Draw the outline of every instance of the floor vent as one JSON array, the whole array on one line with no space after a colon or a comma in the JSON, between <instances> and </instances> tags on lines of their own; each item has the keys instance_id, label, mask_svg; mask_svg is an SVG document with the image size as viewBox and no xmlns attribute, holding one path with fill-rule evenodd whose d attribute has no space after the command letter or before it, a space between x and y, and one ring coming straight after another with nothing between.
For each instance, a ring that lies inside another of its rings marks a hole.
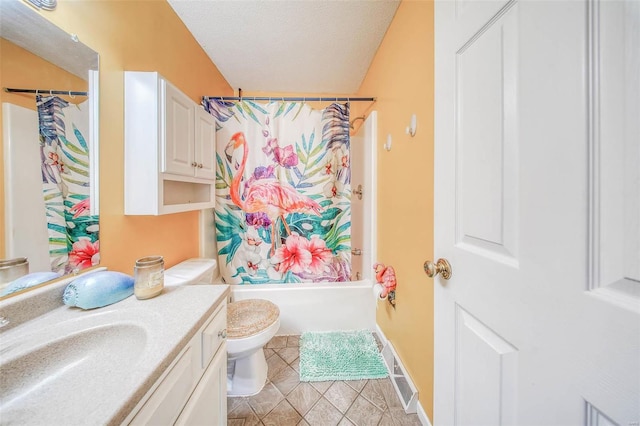
<instances>
[{"instance_id":1,"label":"floor vent","mask_svg":"<svg viewBox=\"0 0 640 426\"><path fill-rule=\"evenodd\" d=\"M382 354L390 376L391 380L406 413L416 413L417 409L418 393L415 386L407 373L391 343L387 341L382 350Z\"/></svg>"}]
</instances>

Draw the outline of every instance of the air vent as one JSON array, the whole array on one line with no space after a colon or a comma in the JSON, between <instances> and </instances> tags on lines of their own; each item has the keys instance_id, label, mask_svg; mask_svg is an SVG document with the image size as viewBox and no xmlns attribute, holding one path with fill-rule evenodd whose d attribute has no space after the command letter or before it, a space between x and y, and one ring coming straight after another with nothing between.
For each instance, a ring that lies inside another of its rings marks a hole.
<instances>
[{"instance_id":1,"label":"air vent","mask_svg":"<svg viewBox=\"0 0 640 426\"><path fill-rule=\"evenodd\" d=\"M390 375L390 378L402 404L406 414L416 413L417 409L418 393L415 386L407 373L391 343L388 340L382 351L383 357Z\"/></svg>"}]
</instances>

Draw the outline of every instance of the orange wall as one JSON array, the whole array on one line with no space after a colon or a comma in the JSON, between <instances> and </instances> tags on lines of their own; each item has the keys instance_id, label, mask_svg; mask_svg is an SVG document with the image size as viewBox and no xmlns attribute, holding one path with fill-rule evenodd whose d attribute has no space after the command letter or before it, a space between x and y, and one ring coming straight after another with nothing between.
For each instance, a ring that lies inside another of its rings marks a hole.
<instances>
[{"instance_id":1,"label":"orange wall","mask_svg":"<svg viewBox=\"0 0 640 426\"><path fill-rule=\"evenodd\" d=\"M157 71L198 103L203 95L232 95L232 90L166 1L122 1L96 0L59 2L55 12L45 12L41 14L69 33L76 33L80 40L100 54L100 194L101 266L132 274L135 259L149 254L159 254L165 257L165 266L169 267L187 258L199 256L198 211L160 216L124 216L124 70Z\"/></svg>"},{"instance_id":2,"label":"orange wall","mask_svg":"<svg viewBox=\"0 0 640 426\"><path fill-rule=\"evenodd\" d=\"M86 81L50 63L12 43L4 39L0 39L0 87L23 88L31 89L36 88L82 91L86 91L88 86ZM31 94L8 93L0 91L0 103L5 102L36 110L35 95ZM6 258L5 237L4 179L4 170L0 174L0 259ZM4 165L4 154L2 142L2 112L0 108L0 164ZM68 101L75 103L85 101L86 97L77 97L73 99L65 96L60 96Z\"/></svg>"},{"instance_id":3,"label":"orange wall","mask_svg":"<svg viewBox=\"0 0 640 426\"><path fill-rule=\"evenodd\" d=\"M419 400L429 417L433 419L433 281L423 273L423 261L433 258L433 238L434 50L433 1L404 1L400 5L358 93L359 96L374 96L378 99L372 109L378 112L378 261L395 267L398 283L396 294L396 310L378 305L377 322L398 353L419 391ZM413 138L404 133L414 112L417 116L417 134ZM392 150L388 152L381 148L388 134L392 135ZM360 115L357 109L365 106L354 105L352 116Z\"/></svg>"}]
</instances>

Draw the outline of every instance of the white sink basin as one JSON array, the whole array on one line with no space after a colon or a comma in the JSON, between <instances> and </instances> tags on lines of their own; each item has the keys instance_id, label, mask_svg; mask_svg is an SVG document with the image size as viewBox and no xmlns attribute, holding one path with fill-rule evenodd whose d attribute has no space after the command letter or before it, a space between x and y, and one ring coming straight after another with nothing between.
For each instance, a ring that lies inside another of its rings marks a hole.
<instances>
[{"instance_id":1,"label":"white sink basin","mask_svg":"<svg viewBox=\"0 0 640 426\"><path fill-rule=\"evenodd\" d=\"M39 406L45 403L50 404L52 399L74 399L76 403L82 404L87 395L86 388L90 388L96 371L109 370L111 380L126 380L146 346L147 336L145 329L136 324L113 324L88 328L43 344L26 352L20 351L12 356L2 353L3 362L0 366L0 400L3 422L10 422L14 406L21 411L25 404ZM74 384L73 389L69 389L69 384Z\"/></svg>"},{"instance_id":2,"label":"white sink basin","mask_svg":"<svg viewBox=\"0 0 640 426\"><path fill-rule=\"evenodd\" d=\"M26 409L29 413L27 422L35 424L46 424L51 420L50 413L34 409L38 407L51 406L66 410L76 409L80 412L93 404L108 387L127 382L149 349L149 338L154 330L148 325L159 319L158 314L141 309L84 312L77 309L61 308L68 313L72 313L72 317L58 322L52 320L47 324L32 324L3 336L0 346L0 404L2 424L24 424ZM77 418L74 413L66 412L72 418Z\"/></svg>"}]
</instances>

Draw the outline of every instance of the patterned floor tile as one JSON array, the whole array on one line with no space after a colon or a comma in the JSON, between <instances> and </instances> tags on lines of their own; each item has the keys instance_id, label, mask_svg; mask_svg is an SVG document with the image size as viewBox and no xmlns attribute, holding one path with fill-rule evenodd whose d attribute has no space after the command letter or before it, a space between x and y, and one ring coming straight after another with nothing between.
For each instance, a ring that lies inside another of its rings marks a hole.
<instances>
[{"instance_id":1,"label":"patterned floor tile","mask_svg":"<svg viewBox=\"0 0 640 426\"><path fill-rule=\"evenodd\" d=\"M418 414L406 414L403 408L398 408L392 407L388 410L390 410L391 415L396 426L421 426L421 423L417 415Z\"/></svg>"},{"instance_id":2,"label":"patterned floor tile","mask_svg":"<svg viewBox=\"0 0 640 426\"><path fill-rule=\"evenodd\" d=\"M346 384L353 388L356 392L360 392L364 387L367 383L368 381L367 379L363 379L361 380L351 380L345 381Z\"/></svg>"},{"instance_id":3,"label":"patterned floor tile","mask_svg":"<svg viewBox=\"0 0 640 426\"><path fill-rule=\"evenodd\" d=\"M324 393L324 397L344 414L345 414L358 395L359 394L343 381L337 381Z\"/></svg>"},{"instance_id":4,"label":"patterned floor tile","mask_svg":"<svg viewBox=\"0 0 640 426\"><path fill-rule=\"evenodd\" d=\"M287 345L288 336L275 336L267 343L266 348L277 349L286 347Z\"/></svg>"},{"instance_id":5,"label":"patterned floor tile","mask_svg":"<svg viewBox=\"0 0 640 426\"><path fill-rule=\"evenodd\" d=\"M291 336L287 336L287 347L299 347L299 343L300 337L299 335L289 335Z\"/></svg>"},{"instance_id":6,"label":"patterned floor tile","mask_svg":"<svg viewBox=\"0 0 640 426\"><path fill-rule=\"evenodd\" d=\"M324 394L334 382L332 381L322 381L320 382L309 382L312 386L322 394Z\"/></svg>"},{"instance_id":7,"label":"patterned floor tile","mask_svg":"<svg viewBox=\"0 0 640 426\"><path fill-rule=\"evenodd\" d=\"M337 426L343 416L342 413L327 400L321 397L318 402L304 417L307 422L312 426Z\"/></svg>"},{"instance_id":8,"label":"patterned floor tile","mask_svg":"<svg viewBox=\"0 0 640 426\"><path fill-rule=\"evenodd\" d=\"M273 349L269 349L265 347L264 349L263 347L264 356L265 354L265 359L267 359L272 356L275 352Z\"/></svg>"},{"instance_id":9,"label":"patterned floor tile","mask_svg":"<svg viewBox=\"0 0 640 426\"><path fill-rule=\"evenodd\" d=\"M300 383L296 388L287 395L287 399L291 404L300 414L304 416L318 400L321 396L319 392L308 383Z\"/></svg>"},{"instance_id":10,"label":"patterned floor tile","mask_svg":"<svg viewBox=\"0 0 640 426\"><path fill-rule=\"evenodd\" d=\"M356 426L350 420L345 417L343 417L338 425L339 426Z\"/></svg>"},{"instance_id":11,"label":"patterned floor tile","mask_svg":"<svg viewBox=\"0 0 640 426\"><path fill-rule=\"evenodd\" d=\"M299 373L300 369L299 365L300 361L298 357L297 359L290 363L290 365L295 371Z\"/></svg>"},{"instance_id":12,"label":"patterned floor tile","mask_svg":"<svg viewBox=\"0 0 640 426\"><path fill-rule=\"evenodd\" d=\"M285 368L289 365L276 353L270 357L267 361L268 370L267 371L267 376L269 380L273 380L273 378Z\"/></svg>"},{"instance_id":13,"label":"patterned floor tile","mask_svg":"<svg viewBox=\"0 0 640 426\"><path fill-rule=\"evenodd\" d=\"M361 396L359 396L354 402L347 412L346 415L350 421L357 425L377 425L382 417L383 412L369 401Z\"/></svg>"},{"instance_id":14,"label":"patterned floor tile","mask_svg":"<svg viewBox=\"0 0 640 426\"><path fill-rule=\"evenodd\" d=\"M303 419L296 410L291 406L287 400L283 400L266 416L262 420L265 426L295 426Z\"/></svg>"},{"instance_id":15,"label":"patterned floor tile","mask_svg":"<svg viewBox=\"0 0 640 426\"><path fill-rule=\"evenodd\" d=\"M265 386L261 392L256 395L246 398L248 403L257 415L261 418L267 414L284 399L283 395L280 392L271 382Z\"/></svg>"},{"instance_id":16,"label":"patterned floor tile","mask_svg":"<svg viewBox=\"0 0 640 426\"><path fill-rule=\"evenodd\" d=\"M227 400L227 418L243 418L248 417L252 414L255 414L253 410L250 406L246 399L241 397L228 397Z\"/></svg>"},{"instance_id":17,"label":"patterned floor tile","mask_svg":"<svg viewBox=\"0 0 640 426\"><path fill-rule=\"evenodd\" d=\"M277 352L280 357L288 364L289 364L295 360L299 357L299 348L297 347L285 347L287 348L278 349Z\"/></svg>"},{"instance_id":18,"label":"patterned floor tile","mask_svg":"<svg viewBox=\"0 0 640 426\"><path fill-rule=\"evenodd\" d=\"M387 402L380 383L380 379L373 379L368 381L368 382L361 391L360 395L366 398L370 402L377 406L380 410L384 411L388 408Z\"/></svg>"},{"instance_id":19,"label":"patterned floor tile","mask_svg":"<svg viewBox=\"0 0 640 426\"><path fill-rule=\"evenodd\" d=\"M392 380L388 378L379 380L379 386L382 392L389 407L402 408L402 404L396 391L391 381Z\"/></svg>"},{"instance_id":20,"label":"patterned floor tile","mask_svg":"<svg viewBox=\"0 0 640 426\"><path fill-rule=\"evenodd\" d=\"M299 373L289 366L287 366L275 376L273 378L271 382L278 388L282 394L286 396L288 394L299 384Z\"/></svg>"},{"instance_id":21,"label":"patterned floor tile","mask_svg":"<svg viewBox=\"0 0 640 426\"><path fill-rule=\"evenodd\" d=\"M389 378L379 379L347 381L299 382L299 336L276 336L265 346L264 351L268 366L268 379L264 389L257 395L250 397L231 397L227 398L228 426L261 426L266 425L291 426L417 426L421 424L417 415L405 413L401 403ZM379 348L381 343L376 336Z\"/></svg>"}]
</instances>

